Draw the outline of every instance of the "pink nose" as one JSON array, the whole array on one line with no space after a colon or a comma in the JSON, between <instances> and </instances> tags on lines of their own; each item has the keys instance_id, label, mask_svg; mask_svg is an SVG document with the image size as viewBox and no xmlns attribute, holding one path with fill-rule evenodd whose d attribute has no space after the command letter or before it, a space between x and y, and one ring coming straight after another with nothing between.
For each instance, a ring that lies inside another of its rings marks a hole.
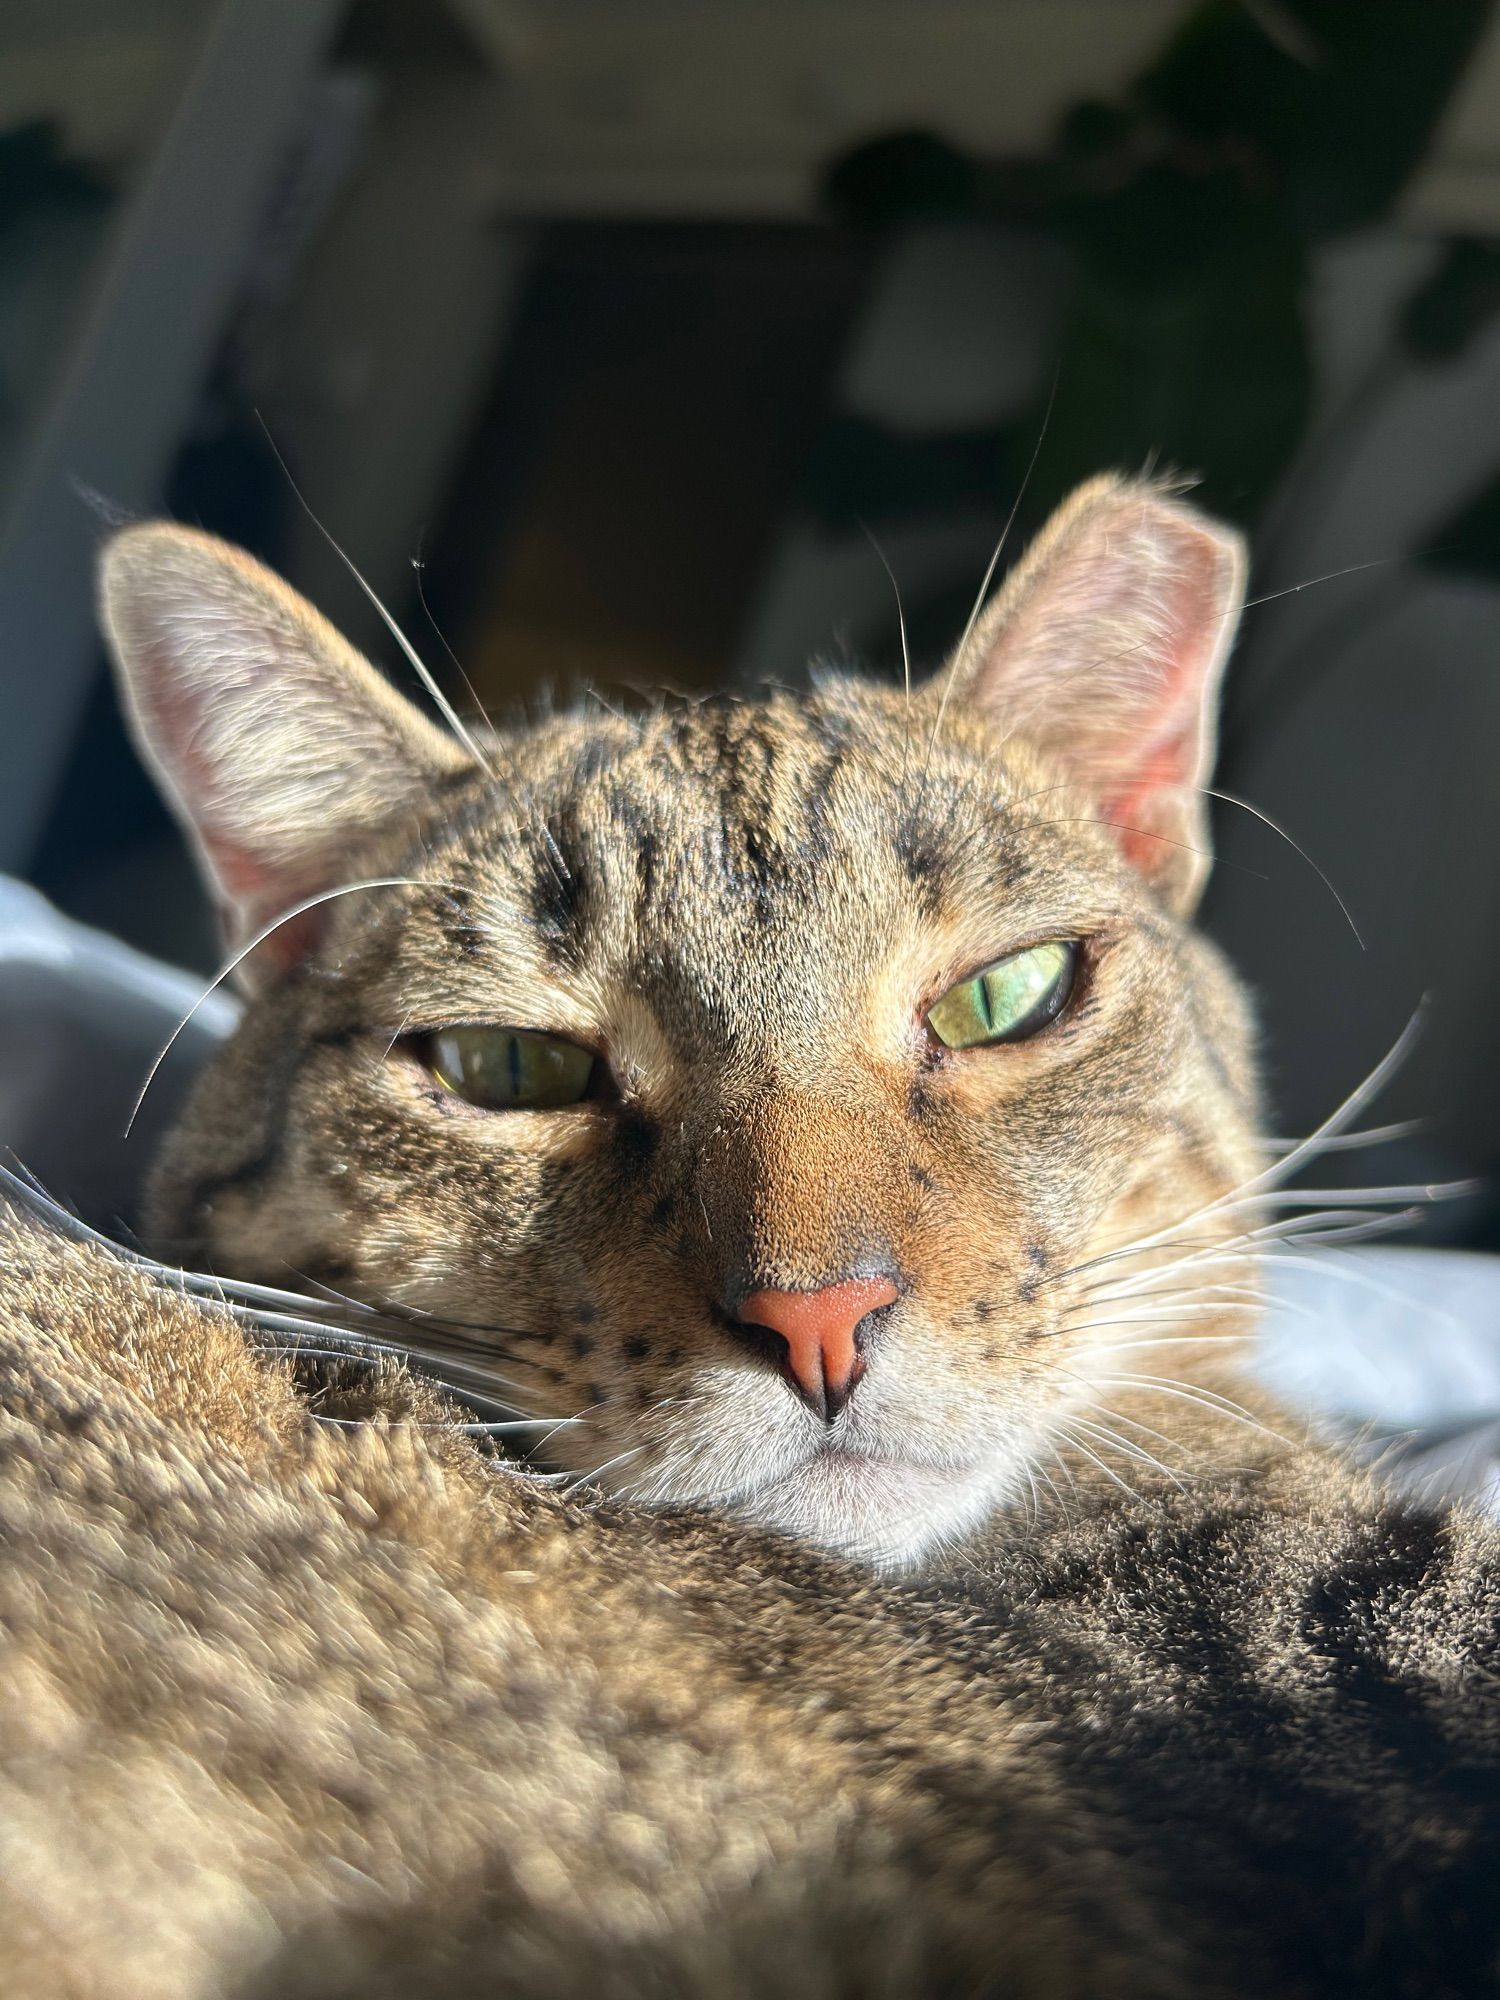
<instances>
[{"instance_id":1,"label":"pink nose","mask_svg":"<svg viewBox=\"0 0 1500 2000\"><path fill-rule=\"evenodd\" d=\"M781 1336L788 1350L786 1367L793 1384L813 1409L830 1421L846 1404L865 1366L854 1339L859 1325L872 1312L895 1302L899 1290L889 1277L854 1278L810 1292L762 1289L745 1300L739 1312L742 1322L765 1327Z\"/></svg>"}]
</instances>

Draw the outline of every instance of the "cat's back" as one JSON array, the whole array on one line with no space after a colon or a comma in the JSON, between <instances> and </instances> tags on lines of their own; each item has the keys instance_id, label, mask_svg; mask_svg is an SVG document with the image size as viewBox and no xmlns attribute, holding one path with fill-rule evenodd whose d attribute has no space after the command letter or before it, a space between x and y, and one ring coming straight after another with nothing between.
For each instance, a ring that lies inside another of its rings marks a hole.
<instances>
[{"instance_id":1,"label":"cat's back","mask_svg":"<svg viewBox=\"0 0 1500 2000\"><path fill-rule=\"evenodd\" d=\"M1022 1666L1011 1668L1023 1707L1041 1725L1062 1783L1101 1814L1133 1825L1183 1899L1254 1951L1237 1976L1264 1993L1466 1994L1492 1990L1500 1975L1500 1939L1491 1887L1500 1837L1500 1535L1479 1512L1412 1508L1315 1451L1297 1451L1236 1476L1054 1524L1031 1544L954 1566L941 1583L944 1613L967 1602L987 1632L1009 1606Z\"/></svg>"}]
</instances>

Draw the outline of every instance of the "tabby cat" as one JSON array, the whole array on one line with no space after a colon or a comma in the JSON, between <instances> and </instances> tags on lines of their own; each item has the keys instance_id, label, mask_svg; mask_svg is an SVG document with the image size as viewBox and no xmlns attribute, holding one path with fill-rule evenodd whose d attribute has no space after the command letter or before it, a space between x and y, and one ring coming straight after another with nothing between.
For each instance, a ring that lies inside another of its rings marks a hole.
<instances>
[{"instance_id":1,"label":"tabby cat","mask_svg":"<svg viewBox=\"0 0 1500 2000\"><path fill-rule=\"evenodd\" d=\"M1265 1192L1242 998L1189 919L1202 876L1213 691L1241 590L1238 546L1160 488L1103 481L1076 497L931 687L912 696L831 680L803 700L705 704L452 741L424 722L284 587L223 546L172 527L127 530L107 553L104 606L137 726L218 887L250 997L243 1028L206 1077L156 1187L162 1236L229 1275L215 1286L0 1208L0 1956L13 2000L734 1999L1271 2000L1472 1995L1499 1978L1500 1531L1481 1517L1397 1507L1329 1455L1284 1444L1211 1385L1252 1289ZM550 1474L494 1457L437 1393L387 1361L347 1359L350 1327L373 1356L388 1338L545 1427ZM336 1360L304 1395L308 1343Z\"/></svg>"},{"instance_id":2,"label":"tabby cat","mask_svg":"<svg viewBox=\"0 0 1500 2000\"><path fill-rule=\"evenodd\" d=\"M401 698L304 602L242 554L183 527L143 524L115 537L103 560L102 608L137 738L194 842L225 918L249 1000L242 1027L203 1081L155 1182L156 1234L175 1256L245 1280L319 1287L398 1310L536 1429L549 1462L627 1498L706 1508L899 1571L1089 1473L1112 1478L1163 1453L1181 1477L1222 1458L1241 1389L1226 1395L1219 1362L1253 1299L1252 1250L1263 1181L1246 1002L1192 918L1209 862L1205 800L1219 679L1244 590L1241 544L1161 485L1104 477L1073 496L931 682L912 692L824 675L808 695L664 703L635 716L567 715L515 733L443 733Z\"/></svg>"}]
</instances>

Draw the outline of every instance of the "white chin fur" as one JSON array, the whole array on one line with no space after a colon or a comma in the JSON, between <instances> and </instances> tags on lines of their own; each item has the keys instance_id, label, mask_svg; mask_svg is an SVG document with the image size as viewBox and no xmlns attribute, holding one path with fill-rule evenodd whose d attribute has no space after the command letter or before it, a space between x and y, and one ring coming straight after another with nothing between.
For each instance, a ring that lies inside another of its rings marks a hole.
<instances>
[{"instance_id":1,"label":"white chin fur","mask_svg":"<svg viewBox=\"0 0 1500 2000\"><path fill-rule=\"evenodd\" d=\"M997 1468L942 1469L825 1450L769 1483L741 1496L733 1510L743 1522L788 1533L891 1573L909 1569L935 1549L971 1533L1008 1495L1012 1482Z\"/></svg>"}]
</instances>

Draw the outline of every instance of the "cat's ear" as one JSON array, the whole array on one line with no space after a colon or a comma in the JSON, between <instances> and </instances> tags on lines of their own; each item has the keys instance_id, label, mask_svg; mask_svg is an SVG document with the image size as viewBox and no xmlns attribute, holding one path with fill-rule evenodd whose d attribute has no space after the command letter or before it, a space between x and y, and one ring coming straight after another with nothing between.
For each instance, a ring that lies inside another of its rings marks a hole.
<instances>
[{"instance_id":1,"label":"cat's ear","mask_svg":"<svg viewBox=\"0 0 1500 2000\"><path fill-rule=\"evenodd\" d=\"M243 946L283 913L348 878L351 852L430 802L433 784L468 765L465 753L407 702L295 591L240 551L204 534L165 522L124 529L107 544L100 567L101 614L137 744L195 847L234 946ZM277 929L255 953L257 961L285 967L312 947L323 911L314 911Z\"/></svg>"},{"instance_id":2,"label":"cat's ear","mask_svg":"<svg viewBox=\"0 0 1500 2000\"><path fill-rule=\"evenodd\" d=\"M1033 744L1088 795L1101 820L1112 823L1127 855L1175 910L1185 914L1195 905L1210 867L1208 819L1202 794L1214 762L1219 684L1243 599L1247 561L1241 537L1155 484L1104 477L1081 487L1055 514L951 664L949 704L978 710L1002 733ZM942 675L932 693L941 701Z\"/></svg>"}]
</instances>

